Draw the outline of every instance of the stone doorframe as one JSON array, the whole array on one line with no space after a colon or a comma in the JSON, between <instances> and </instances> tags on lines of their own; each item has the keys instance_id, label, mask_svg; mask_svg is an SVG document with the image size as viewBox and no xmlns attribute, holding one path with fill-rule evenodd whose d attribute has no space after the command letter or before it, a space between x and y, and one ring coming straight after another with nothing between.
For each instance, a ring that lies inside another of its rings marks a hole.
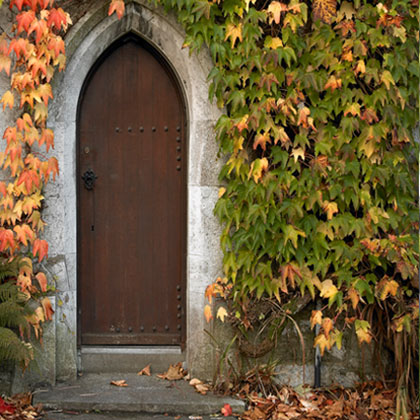
<instances>
[{"instance_id":1,"label":"stone doorframe","mask_svg":"<svg viewBox=\"0 0 420 420\"><path fill-rule=\"evenodd\" d=\"M187 229L187 304L187 331L186 356L188 367L197 376L208 377L211 371L212 354L207 336L203 331L206 327L203 315L205 287L220 274L222 259L219 243L220 227L212 212L218 195L218 175L221 163L217 158L217 146L214 133L214 125L221 112L208 99L207 75L211 67L211 60L207 51L190 55L188 49L181 49L185 34L174 18L143 0L127 1L125 16L119 21L115 15L107 17L108 2L89 2L89 10L70 30L66 38L67 52L67 69L55 79L53 89L55 97L50 109L49 126L54 129L56 146L52 154L59 158L60 176L56 182L46 185L44 218L48 224L45 230L45 237L50 243L49 261L43 268L48 272L57 289L55 300L55 322L46 330L44 347L49 346L48 356L41 353L38 363L44 381L67 380L76 377L78 365L77 352L77 260L76 129L78 104L83 84L90 70L102 53L117 39L131 31L146 40L165 57L177 76L184 95L188 122Z\"/></svg>"}]
</instances>

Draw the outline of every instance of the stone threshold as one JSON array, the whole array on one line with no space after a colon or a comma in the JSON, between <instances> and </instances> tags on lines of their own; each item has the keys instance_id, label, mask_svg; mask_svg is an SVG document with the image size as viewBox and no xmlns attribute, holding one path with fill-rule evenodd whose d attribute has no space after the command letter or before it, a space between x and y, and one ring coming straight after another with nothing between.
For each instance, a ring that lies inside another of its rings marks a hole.
<instances>
[{"instance_id":1,"label":"stone threshold","mask_svg":"<svg viewBox=\"0 0 420 420\"><path fill-rule=\"evenodd\" d=\"M154 376L148 377L130 373L85 373L73 383L58 385L50 389L37 389L34 393L34 404L42 403L46 410L64 410L100 412L165 414L174 415L196 415L200 416L214 414L220 414L220 410L226 403L230 404L234 412L242 412L246 406L243 401L229 397L223 397L212 394L202 395L198 393L185 380L173 381L162 380ZM112 386L109 382L122 379L126 381L127 387Z\"/></svg>"}]
</instances>

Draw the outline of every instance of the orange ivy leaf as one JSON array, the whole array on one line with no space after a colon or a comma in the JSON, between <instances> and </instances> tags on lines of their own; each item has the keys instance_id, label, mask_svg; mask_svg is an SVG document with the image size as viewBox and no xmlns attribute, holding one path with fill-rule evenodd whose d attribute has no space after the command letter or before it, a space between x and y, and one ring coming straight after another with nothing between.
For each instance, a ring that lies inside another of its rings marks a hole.
<instances>
[{"instance_id":1,"label":"orange ivy leaf","mask_svg":"<svg viewBox=\"0 0 420 420\"><path fill-rule=\"evenodd\" d=\"M48 43L48 49L52 51L54 51L55 57L58 57L60 53L65 53L65 45L63 39L59 36L55 37L51 37Z\"/></svg>"},{"instance_id":2,"label":"orange ivy leaf","mask_svg":"<svg viewBox=\"0 0 420 420\"><path fill-rule=\"evenodd\" d=\"M212 311L210 306L209 305L205 305L204 311L204 315L206 319L207 322L210 322L211 319L213 319Z\"/></svg>"},{"instance_id":3,"label":"orange ivy leaf","mask_svg":"<svg viewBox=\"0 0 420 420\"><path fill-rule=\"evenodd\" d=\"M271 140L269 135L270 134L266 132L263 134L261 134L257 136L254 142L253 147L254 151L259 145L265 152L266 148L266 144L271 142Z\"/></svg>"},{"instance_id":4,"label":"orange ivy leaf","mask_svg":"<svg viewBox=\"0 0 420 420\"><path fill-rule=\"evenodd\" d=\"M1 229L0 230L0 251L4 251L9 248L12 253L16 245L15 242L13 231L9 229L3 229L5 228Z\"/></svg>"},{"instance_id":5,"label":"orange ivy leaf","mask_svg":"<svg viewBox=\"0 0 420 420\"><path fill-rule=\"evenodd\" d=\"M6 185L4 181L0 182L0 192L3 196L3 197L7 195Z\"/></svg>"},{"instance_id":6,"label":"orange ivy leaf","mask_svg":"<svg viewBox=\"0 0 420 420\"><path fill-rule=\"evenodd\" d=\"M312 330L317 324L321 325L322 323L322 317L323 319L322 311L318 310L313 310L311 316L310 320L311 328Z\"/></svg>"},{"instance_id":7,"label":"orange ivy leaf","mask_svg":"<svg viewBox=\"0 0 420 420\"><path fill-rule=\"evenodd\" d=\"M40 185L40 178L38 174L35 170L23 170L18 179L17 184L18 185L25 183L26 190L28 194L30 193L32 189L32 185L35 184L38 188Z\"/></svg>"},{"instance_id":8,"label":"orange ivy leaf","mask_svg":"<svg viewBox=\"0 0 420 420\"><path fill-rule=\"evenodd\" d=\"M40 286L42 292L46 292L47 290L47 280L46 276L43 272L39 272L35 277L37 280Z\"/></svg>"},{"instance_id":9,"label":"orange ivy leaf","mask_svg":"<svg viewBox=\"0 0 420 420\"><path fill-rule=\"evenodd\" d=\"M333 327L333 321L328 317L327 317L323 319L322 324L322 328L327 339L329 339L329 334Z\"/></svg>"},{"instance_id":10,"label":"orange ivy leaf","mask_svg":"<svg viewBox=\"0 0 420 420\"><path fill-rule=\"evenodd\" d=\"M54 132L50 129L42 129L42 133L39 143L40 146L44 144L45 142L46 146L47 153L50 147L54 148Z\"/></svg>"},{"instance_id":11,"label":"orange ivy leaf","mask_svg":"<svg viewBox=\"0 0 420 420\"><path fill-rule=\"evenodd\" d=\"M57 160L55 157L51 157L48 161L48 168L47 168L45 180L47 181L50 175L51 173L54 181L56 177L59 173L58 161Z\"/></svg>"},{"instance_id":12,"label":"orange ivy leaf","mask_svg":"<svg viewBox=\"0 0 420 420\"><path fill-rule=\"evenodd\" d=\"M10 75L11 59L9 56L0 53L0 71L5 70L5 71L8 76Z\"/></svg>"},{"instance_id":13,"label":"orange ivy leaf","mask_svg":"<svg viewBox=\"0 0 420 420\"><path fill-rule=\"evenodd\" d=\"M34 241L33 248L33 252L34 258L37 254L40 262L45 258L47 257L48 253L48 244L45 240L37 239Z\"/></svg>"},{"instance_id":14,"label":"orange ivy leaf","mask_svg":"<svg viewBox=\"0 0 420 420\"><path fill-rule=\"evenodd\" d=\"M35 79L37 75L37 74L40 70L45 77L47 74L47 64L45 58L43 58L31 57L28 62L28 70L31 70L32 77Z\"/></svg>"},{"instance_id":15,"label":"orange ivy leaf","mask_svg":"<svg viewBox=\"0 0 420 420\"><path fill-rule=\"evenodd\" d=\"M313 6L313 15L315 19L319 19L326 23L331 23L332 19L336 16L337 12L336 7L337 9L337 0L314 0L312 4Z\"/></svg>"},{"instance_id":16,"label":"orange ivy leaf","mask_svg":"<svg viewBox=\"0 0 420 420\"><path fill-rule=\"evenodd\" d=\"M299 110L297 125L301 125L306 128L308 127L308 117L310 114L310 109L304 106Z\"/></svg>"},{"instance_id":17,"label":"orange ivy leaf","mask_svg":"<svg viewBox=\"0 0 420 420\"><path fill-rule=\"evenodd\" d=\"M31 229L27 224L22 224L24 225L17 225L12 229L16 232L16 236L19 242L20 241L26 247L28 243L28 239L31 240L33 239L34 235L33 231Z\"/></svg>"},{"instance_id":18,"label":"orange ivy leaf","mask_svg":"<svg viewBox=\"0 0 420 420\"><path fill-rule=\"evenodd\" d=\"M45 317L45 320L51 320L54 313L50 300L47 297L43 299L42 298L41 303L44 313Z\"/></svg>"},{"instance_id":19,"label":"orange ivy leaf","mask_svg":"<svg viewBox=\"0 0 420 420\"><path fill-rule=\"evenodd\" d=\"M29 53L29 44L30 44L28 40L24 38L14 38L10 41L8 53L10 55L11 52L14 51L18 59L19 59L21 55L27 57Z\"/></svg>"},{"instance_id":20,"label":"orange ivy leaf","mask_svg":"<svg viewBox=\"0 0 420 420\"><path fill-rule=\"evenodd\" d=\"M118 19L121 19L124 14L125 8L125 4L123 0L112 0L110 5L109 7L108 14L109 16L116 12Z\"/></svg>"},{"instance_id":21,"label":"orange ivy leaf","mask_svg":"<svg viewBox=\"0 0 420 420\"><path fill-rule=\"evenodd\" d=\"M8 145L13 141L16 141L17 132L16 127L7 127L2 138L6 140Z\"/></svg>"},{"instance_id":22,"label":"orange ivy leaf","mask_svg":"<svg viewBox=\"0 0 420 420\"><path fill-rule=\"evenodd\" d=\"M325 91L326 90L330 87L333 92L336 89L341 88L342 84L342 80L339 78L337 79L333 74L328 80L324 87Z\"/></svg>"}]
</instances>

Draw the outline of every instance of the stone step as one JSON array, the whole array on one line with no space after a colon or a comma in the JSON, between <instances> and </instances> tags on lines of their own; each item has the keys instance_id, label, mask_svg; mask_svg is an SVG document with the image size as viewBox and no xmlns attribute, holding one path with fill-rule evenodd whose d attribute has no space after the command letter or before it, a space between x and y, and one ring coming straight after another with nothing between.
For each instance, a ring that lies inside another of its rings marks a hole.
<instances>
[{"instance_id":1,"label":"stone step","mask_svg":"<svg viewBox=\"0 0 420 420\"><path fill-rule=\"evenodd\" d=\"M244 408L244 402L235 398L216 396L210 392L206 395L199 394L186 380L172 381L163 380L154 376L148 377L130 373L115 373L99 374L89 373L82 376L75 383L59 385L51 389L37 389L34 394L34 404L42 403L46 410L67 410L97 412L168 414L169 415L194 415L201 416L221 413L221 409L226 403L230 404L234 412L242 412ZM127 382L127 387L112 386L109 382L123 379Z\"/></svg>"},{"instance_id":2,"label":"stone step","mask_svg":"<svg viewBox=\"0 0 420 420\"><path fill-rule=\"evenodd\" d=\"M185 361L185 354L181 351L180 347L172 346L148 346L136 347L132 346L112 347L105 347L83 346L80 350L80 371L83 373L96 373L119 372L136 373L146 366L150 364L154 372L161 373L167 370L170 364L174 364Z\"/></svg>"}]
</instances>

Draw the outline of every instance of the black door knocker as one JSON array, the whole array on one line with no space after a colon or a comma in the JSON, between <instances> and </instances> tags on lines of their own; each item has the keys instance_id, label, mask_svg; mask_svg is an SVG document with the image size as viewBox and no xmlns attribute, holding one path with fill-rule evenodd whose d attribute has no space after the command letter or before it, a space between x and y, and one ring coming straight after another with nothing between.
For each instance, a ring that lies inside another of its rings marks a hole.
<instances>
[{"instance_id":1,"label":"black door knocker","mask_svg":"<svg viewBox=\"0 0 420 420\"><path fill-rule=\"evenodd\" d=\"M97 178L97 177L93 171L92 169L88 169L82 176L82 180L84 181L84 185L87 190L92 190L94 186L95 181Z\"/></svg>"}]
</instances>

